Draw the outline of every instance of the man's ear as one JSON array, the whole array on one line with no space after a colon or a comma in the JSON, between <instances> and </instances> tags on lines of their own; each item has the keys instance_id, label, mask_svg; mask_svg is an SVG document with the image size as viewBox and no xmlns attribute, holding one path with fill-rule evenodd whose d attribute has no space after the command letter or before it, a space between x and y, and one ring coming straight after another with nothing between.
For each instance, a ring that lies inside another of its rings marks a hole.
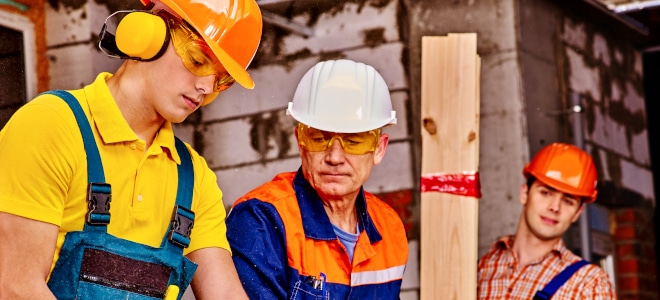
<instances>
[{"instance_id":1,"label":"man's ear","mask_svg":"<svg viewBox=\"0 0 660 300\"><path fill-rule=\"evenodd\" d=\"M298 134L298 126L295 126L293 132L294 130L294 134L297 142L297 146L300 154L301 152L302 154L302 146L300 144Z\"/></svg>"},{"instance_id":2,"label":"man's ear","mask_svg":"<svg viewBox=\"0 0 660 300\"><path fill-rule=\"evenodd\" d=\"M519 196L519 200L523 206L527 204L529 191L529 188L526 183L523 183L520 189Z\"/></svg>"},{"instance_id":3,"label":"man's ear","mask_svg":"<svg viewBox=\"0 0 660 300\"><path fill-rule=\"evenodd\" d=\"M389 135L385 133L381 133L377 147L374 152L374 153L373 159L374 165L378 165L382 160L386 152L387 147L389 140Z\"/></svg>"}]
</instances>

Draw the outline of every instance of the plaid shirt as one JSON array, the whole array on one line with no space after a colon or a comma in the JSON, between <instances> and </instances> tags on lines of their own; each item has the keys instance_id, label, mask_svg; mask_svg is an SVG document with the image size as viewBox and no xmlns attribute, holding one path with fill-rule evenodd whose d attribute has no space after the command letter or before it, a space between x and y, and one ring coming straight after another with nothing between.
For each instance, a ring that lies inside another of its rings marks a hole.
<instances>
[{"instance_id":1,"label":"plaid shirt","mask_svg":"<svg viewBox=\"0 0 660 300\"><path fill-rule=\"evenodd\" d=\"M562 240L558 241L550 252L540 259L526 266L519 266L516 258L511 250L514 240L513 236L506 236L496 241L491 247L490 251L480 259L478 266L478 288L477 292L479 299L522 299L527 300L532 299L535 293L543 288L559 273L571 264L582 259L566 248ZM616 295L607 274L600 267L590 263L579 270L561 287L557 291L552 299L616 299Z\"/></svg>"}]
</instances>

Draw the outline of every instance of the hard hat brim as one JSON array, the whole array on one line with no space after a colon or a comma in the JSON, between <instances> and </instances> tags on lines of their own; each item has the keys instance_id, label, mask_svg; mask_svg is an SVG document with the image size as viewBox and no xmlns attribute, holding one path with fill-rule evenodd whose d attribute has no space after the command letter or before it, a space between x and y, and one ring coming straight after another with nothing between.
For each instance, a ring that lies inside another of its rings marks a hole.
<instances>
[{"instance_id":1,"label":"hard hat brim","mask_svg":"<svg viewBox=\"0 0 660 300\"><path fill-rule=\"evenodd\" d=\"M238 83L245 88L249 89L253 89L255 85L254 81L246 70L237 62L225 51L213 42L204 37L204 39L223 66L227 71L236 81Z\"/></svg>"},{"instance_id":2,"label":"hard hat brim","mask_svg":"<svg viewBox=\"0 0 660 300\"><path fill-rule=\"evenodd\" d=\"M254 81L246 70L224 50L204 34L200 34L208 46L209 46L216 57L220 62L228 73L243 87L249 89L253 89L255 85ZM178 5L173 0L160 0L164 4L171 9L182 18L186 20L191 20L190 16ZM190 24L198 33L202 33L202 29L197 27L195 24Z\"/></svg>"},{"instance_id":3,"label":"hard hat brim","mask_svg":"<svg viewBox=\"0 0 660 300\"><path fill-rule=\"evenodd\" d=\"M381 128L387 125L392 125L397 123L394 110L390 119L362 120L339 120L335 118L326 118L315 116L311 116L297 113L292 109L293 103L289 101L289 106L286 111L286 114L299 122L319 130L341 133L353 133L364 132L376 129Z\"/></svg>"},{"instance_id":4,"label":"hard hat brim","mask_svg":"<svg viewBox=\"0 0 660 300\"><path fill-rule=\"evenodd\" d=\"M594 189L593 193L589 194L579 189L566 184L558 180L553 179L543 175L544 174L536 174L532 171L524 170L523 174L526 178L531 175L535 177L538 181L559 191L573 196L581 197L585 199L585 203L591 203L595 202L597 194L597 190Z\"/></svg>"}]
</instances>

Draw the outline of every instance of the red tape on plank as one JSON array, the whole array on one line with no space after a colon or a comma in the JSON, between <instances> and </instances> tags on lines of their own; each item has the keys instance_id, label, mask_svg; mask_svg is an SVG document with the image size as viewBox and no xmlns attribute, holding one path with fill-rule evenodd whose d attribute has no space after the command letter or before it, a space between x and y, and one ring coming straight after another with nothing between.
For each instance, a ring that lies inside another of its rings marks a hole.
<instances>
[{"instance_id":1,"label":"red tape on plank","mask_svg":"<svg viewBox=\"0 0 660 300\"><path fill-rule=\"evenodd\" d=\"M439 192L471 197L477 198L481 198L480 183L478 172L468 172L461 174L441 174L441 173L422 175L420 187L422 192Z\"/></svg>"}]
</instances>

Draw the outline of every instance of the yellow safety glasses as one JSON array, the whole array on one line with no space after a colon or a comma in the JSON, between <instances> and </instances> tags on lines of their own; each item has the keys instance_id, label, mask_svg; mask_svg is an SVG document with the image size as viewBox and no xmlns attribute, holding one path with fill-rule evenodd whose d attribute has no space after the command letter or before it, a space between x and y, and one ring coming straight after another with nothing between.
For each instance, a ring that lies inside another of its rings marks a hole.
<instances>
[{"instance_id":1,"label":"yellow safety glasses","mask_svg":"<svg viewBox=\"0 0 660 300\"><path fill-rule=\"evenodd\" d=\"M307 151L316 152L324 151L332 145L333 140L338 140L346 153L359 155L374 151L377 147L381 133L380 129L371 130L366 132L352 133L341 133L329 132L316 129L300 123L297 128L299 142Z\"/></svg>"},{"instance_id":2,"label":"yellow safety glasses","mask_svg":"<svg viewBox=\"0 0 660 300\"><path fill-rule=\"evenodd\" d=\"M185 67L193 74L200 77L215 75L216 79L214 83L213 92L219 92L225 90L235 83L233 77L228 73L217 59L209 47L200 35L194 31L186 21L172 16L166 12L161 11L157 13L165 18L167 21L173 46L176 52L181 59Z\"/></svg>"}]
</instances>

